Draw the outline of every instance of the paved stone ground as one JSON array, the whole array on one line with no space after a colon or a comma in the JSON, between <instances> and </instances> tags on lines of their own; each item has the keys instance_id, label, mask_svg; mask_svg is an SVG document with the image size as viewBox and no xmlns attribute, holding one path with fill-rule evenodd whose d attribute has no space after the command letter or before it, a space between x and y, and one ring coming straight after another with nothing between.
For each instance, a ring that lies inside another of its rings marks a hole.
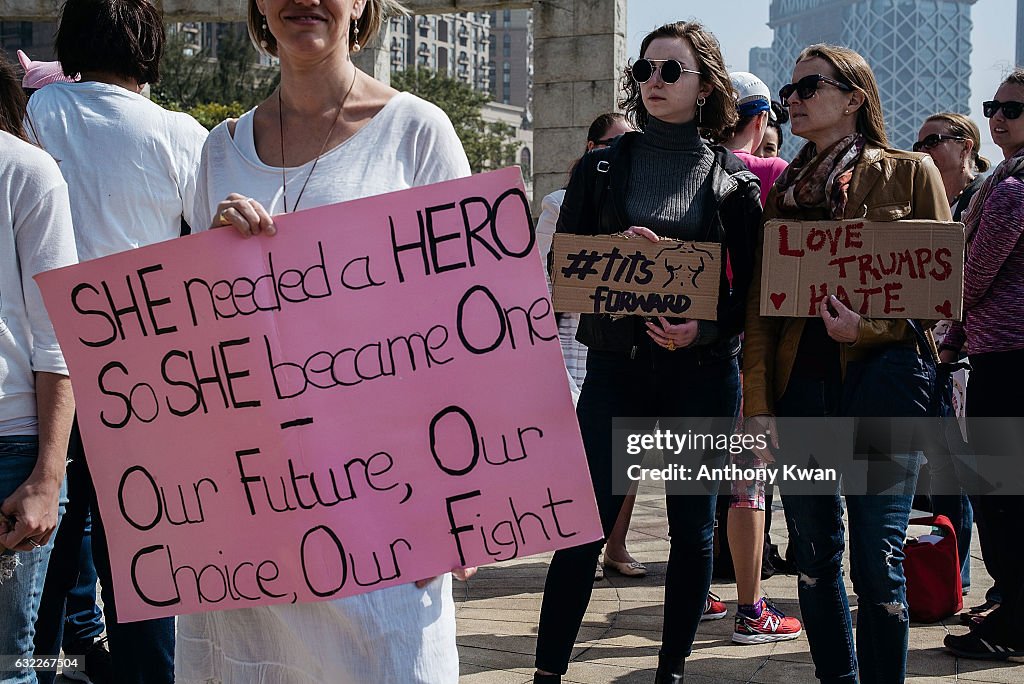
<instances>
[{"instance_id":1,"label":"paved stone ground","mask_svg":"<svg viewBox=\"0 0 1024 684\"><path fill-rule=\"evenodd\" d=\"M650 574L639 580L613 575L595 584L593 596L565 682L584 684L628 684L653 682L660 636L664 577L668 548L664 498L649 490L640 491L627 544L632 554L647 565ZM536 628L548 556L538 556L482 568L477 576L466 584L456 583L459 652L463 684L522 684L532 681ZM742 646L731 644L731 617L701 624L691 658L687 660L686 682L744 682L769 684L815 682L806 636L778 644ZM937 625L912 624L907 681L916 684L960 681L1014 683L1024 682L1024 664L989 663L954 658L941 647L945 634L967 632L954 618ZM799 616L795 576L777 575L764 583L764 589L786 613ZM965 598L965 607L980 604L991 582L984 571L976 538L972 550L972 594ZM736 585L716 581L713 590L735 610ZM780 509L773 518L772 539L786 546L785 523Z\"/></svg>"}]
</instances>

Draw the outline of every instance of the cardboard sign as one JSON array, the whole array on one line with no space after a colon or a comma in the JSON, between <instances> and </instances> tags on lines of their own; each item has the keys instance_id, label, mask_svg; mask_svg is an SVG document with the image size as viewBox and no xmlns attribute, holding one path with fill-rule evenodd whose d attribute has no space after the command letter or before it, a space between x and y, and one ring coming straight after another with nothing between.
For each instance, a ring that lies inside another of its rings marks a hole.
<instances>
[{"instance_id":1,"label":"cardboard sign","mask_svg":"<svg viewBox=\"0 0 1024 684\"><path fill-rule=\"evenodd\" d=\"M331 599L436 575L455 567L495 562L593 541L601 530L527 201L517 167L492 173L277 217L278 236L243 239L232 229L218 229L49 272L38 279L72 373L82 433L108 537L119 618L128 621L183 613Z\"/></svg>"},{"instance_id":2,"label":"cardboard sign","mask_svg":"<svg viewBox=\"0 0 1024 684\"><path fill-rule=\"evenodd\" d=\"M556 233L553 238L552 294L555 310L561 312L680 317L691 319L716 320L721 263L721 246L716 243L686 242L664 239L656 244L641 237L627 239L622 236L590 236Z\"/></svg>"},{"instance_id":3,"label":"cardboard sign","mask_svg":"<svg viewBox=\"0 0 1024 684\"><path fill-rule=\"evenodd\" d=\"M963 224L925 221L880 222L842 221L797 222L773 220L765 224L760 311L762 316L817 317L819 303L833 294L848 307L862 315L874 318L960 319L962 311L962 291L965 245Z\"/></svg>"}]
</instances>

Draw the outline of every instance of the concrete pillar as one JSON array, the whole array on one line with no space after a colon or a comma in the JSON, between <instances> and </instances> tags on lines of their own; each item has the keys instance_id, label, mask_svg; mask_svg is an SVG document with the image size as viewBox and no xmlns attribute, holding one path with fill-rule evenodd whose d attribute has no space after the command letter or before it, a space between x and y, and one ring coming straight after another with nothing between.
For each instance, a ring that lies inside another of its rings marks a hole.
<instances>
[{"instance_id":1,"label":"concrete pillar","mask_svg":"<svg viewBox=\"0 0 1024 684\"><path fill-rule=\"evenodd\" d=\"M541 198L565 184L569 167L583 152L588 125L597 115L616 109L620 77L626 63L626 0L537 0L534 4L534 77L533 105L534 121L534 210L539 214Z\"/></svg>"}]
</instances>

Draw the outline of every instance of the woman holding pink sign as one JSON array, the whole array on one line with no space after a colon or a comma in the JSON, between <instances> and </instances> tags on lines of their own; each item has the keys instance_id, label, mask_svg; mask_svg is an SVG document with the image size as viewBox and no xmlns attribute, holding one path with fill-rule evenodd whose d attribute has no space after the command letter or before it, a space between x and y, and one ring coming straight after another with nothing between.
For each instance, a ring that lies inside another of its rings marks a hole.
<instances>
[{"instance_id":1,"label":"woman holding pink sign","mask_svg":"<svg viewBox=\"0 0 1024 684\"><path fill-rule=\"evenodd\" d=\"M440 109L407 93L400 93L356 68L350 56L385 26L388 16L405 10L392 0L331 0L318 3L298 3L285 0L249 0L248 32L262 53L280 58L281 84L268 99L236 120L225 121L211 132L202 157L196 210L210 227L232 226L245 236L277 232L271 216L467 176L471 168L450 120ZM459 678L451 574L428 581L405 584L337 600L293 605L277 605L181 616L178 620L176 681L183 684L242 683L286 684L391 682L454 683Z\"/></svg>"},{"instance_id":2,"label":"woman holding pink sign","mask_svg":"<svg viewBox=\"0 0 1024 684\"><path fill-rule=\"evenodd\" d=\"M917 219L947 221L951 218L940 175L929 157L889 149L875 76L863 57L847 48L821 44L805 48L796 61L792 82L780 89L781 102L790 109L793 134L808 141L768 194L764 217L811 221L862 218L872 222ZM748 433L777 435L774 417L879 416L925 416L928 372L918 344L917 321L861 317L833 296L821 302L817 318L787 318L760 316L761 280L760 257L748 298L744 360L744 411ZM835 495L797 496L781 485L786 517L799 575L799 600L818 680L830 682L857 682L871 683L902 681L905 676L909 621L902 561L914 481L907 495L845 496L850 535L852 581L859 600L856 643L842 572L844 545L843 504L837 487ZM902 462L915 479L919 452L910 452ZM881 366L885 371L871 375L867 370ZM759 449L762 459L774 456Z\"/></svg>"}]
</instances>

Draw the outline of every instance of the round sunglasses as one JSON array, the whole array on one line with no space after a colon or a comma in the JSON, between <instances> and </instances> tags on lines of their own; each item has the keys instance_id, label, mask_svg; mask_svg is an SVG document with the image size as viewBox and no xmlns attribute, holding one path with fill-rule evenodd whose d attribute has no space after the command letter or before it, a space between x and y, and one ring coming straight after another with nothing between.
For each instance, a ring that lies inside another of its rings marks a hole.
<instances>
[{"instance_id":1,"label":"round sunglasses","mask_svg":"<svg viewBox=\"0 0 1024 684\"><path fill-rule=\"evenodd\" d=\"M672 84L678 81L683 73L690 73L700 75L699 71L686 68L678 61L673 59L656 60L644 58L640 58L629 65L629 72L634 81L641 84L647 83L653 76L655 72L660 69L661 79L667 84Z\"/></svg>"},{"instance_id":2,"label":"round sunglasses","mask_svg":"<svg viewBox=\"0 0 1024 684\"><path fill-rule=\"evenodd\" d=\"M966 140L964 136L959 136L940 134L930 134L921 140L913 143L912 148L913 152L919 152L923 150L930 150L934 148L943 141L952 140L961 142Z\"/></svg>"},{"instance_id":3,"label":"round sunglasses","mask_svg":"<svg viewBox=\"0 0 1024 684\"><path fill-rule=\"evenodd\" d=\"M789 107L788 100L795 92L802 100L813 98L822 82L828 83L841 90L848 92L854 90L851 86L821 74L811 74L800 79L794 83L790 83L782 87L779 92L781 103L783 107Z\"/></svg>"},{"instance_id":4,"label":"round sunglasses","mask_svg":"<svg viewBox=\"0 0 1024 684\"><path fill-rule=\"evenodd\" d=\"M983 114L985 118L992 118L1001 108L1005 118L1011 120L1017 119L1024 110L1024 103L1017 101L1007 101L1001 102L997 100L983 102Z\"/></svg>"}]
</instances>

